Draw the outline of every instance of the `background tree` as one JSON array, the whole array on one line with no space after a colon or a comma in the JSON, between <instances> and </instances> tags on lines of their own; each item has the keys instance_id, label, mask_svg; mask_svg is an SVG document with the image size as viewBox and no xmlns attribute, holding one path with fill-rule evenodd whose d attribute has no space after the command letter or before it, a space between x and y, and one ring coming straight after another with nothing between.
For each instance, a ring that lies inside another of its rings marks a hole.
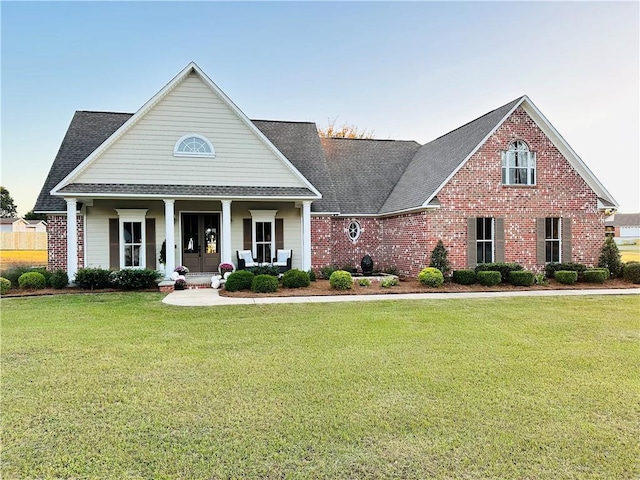
<instances>
[{"instance_id":1,"label":"background tree","mask_svg":"<svg viewBox=\"0 0 640 480\"><path fill-rule=\"evenodd\" d=\"M9 191L4 187L0 186L0 217L5 218L12 218L17 216L17 208L12 197L10 195Z\"/></svg>"},{"instance_id":2,"label":"background tree","mask_svg":"<svg viewBox=\"0 0 640 480\"><path fill-rule=\"evenodd\" d=\"M340 138L363 139L372 139L374 132L371 130L362 129L352 124L344 123L341 127L336 125L337 118L332 120L328 120L328 125L323 128L318 128L318 133L320 137L327 138Z\"/></svg>"},{"instance_id":3,"label":"background tree","mask_svg":"<svg viewBox=\"0 0 640 480\"><path fill-rule=\"evenodd\" d=\"M441 271L445 279L448 275L450 270L450 262L447 257L448 256L448 252L442 241L443 240L438 240L436 247L432 250L431 257L429 267L434 267Z\"/></svg>"},{"instance_id":4,"label":"background tree","mask_svg":"<svg viewBox=\"0 0 640 480\"><path fill-rule=\"evenodd\" d=\"M599 267L608 268L612 278L618 277L621 273L623 268L623 264L621 260L621 254L612 236L606 237L606 238L600 251L600 255L598 265Z\"/></svg>"},{"instance_id":5,"label":"background tree","mask_svg":"<svg viewBox=\"0 0 640 480\"><path fill-rule=\"evenodd\" d=\"M25 214L23 218L26 220L47 220L47 215L45 214L40 213L36 213L32 210Z\"/></svg>"}]
</instances>

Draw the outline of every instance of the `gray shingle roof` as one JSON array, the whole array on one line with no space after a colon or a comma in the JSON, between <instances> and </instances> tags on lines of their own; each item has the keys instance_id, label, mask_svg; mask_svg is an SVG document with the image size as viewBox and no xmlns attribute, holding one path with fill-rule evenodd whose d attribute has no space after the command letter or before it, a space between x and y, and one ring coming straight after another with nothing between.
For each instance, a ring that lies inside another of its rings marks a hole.
<instances>
[{"instance_id":1,"label":"gray shingle roof","mask_svg":"<svg viewBox=\"0 0 640 480\"><path fill-rule=\"evenodd\" d=\"M379 213L385 213L420 207L456 169L505 116L522 98L521 97L472 121L422 146L417 152L386 200Z\"/></svg>"},{"instance_id":2,"label":"gray shingle roof","mask_svg":"<svg viewBox=\"0 0 640 480\"><path fill-rule=\"evenodd\" d=\"M71 183L60 189L61 192L72 194L81 194L88 193L120 195L124 194L141 195L162 195L199 196L228 196L251 197L281 196L302 197L312 197L316 196L310 189L302 187L272 187L238 186L190 185L139 184L107 184L85 183Z\"/></svg>"},{"instance_id":3,"label":"gray shingle roof","mask_svg":"<svg viewBox=\"0 0 640 480\"><path fill-rule=\"evenodd\" d=\"M605 226L625 226L629 227L640 226L640 213L632 213L628 214L620 213L615 213L615 214L607 218L605 222Z\"/></svg>"}]
</instances>

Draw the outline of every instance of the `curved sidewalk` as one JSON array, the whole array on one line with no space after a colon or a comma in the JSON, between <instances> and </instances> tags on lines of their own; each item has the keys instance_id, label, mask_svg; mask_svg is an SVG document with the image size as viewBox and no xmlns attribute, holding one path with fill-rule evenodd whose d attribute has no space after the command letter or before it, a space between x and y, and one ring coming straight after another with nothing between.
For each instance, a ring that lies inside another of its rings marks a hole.
<instances>
[{"instance_id":1,"label":"curved sidewalk","mask_svg":"<svg viewBox=\"0 0 640 480\"><path fill-rule=\"evenodd\" d=\"M374 301L409 300L431 300L485 298L524 297L572 296L603 295L640 295L640 288L616 289L555 290L528 291L488 292L446 293L377 294L363 295L307 296L238 298L220 296L217 289L206 288L175 291L167 295L162 301L166 304L178 306L213 306L236 305L278 304L289 303L318 303L341 302Z\"/></svg>"}]
</instances>

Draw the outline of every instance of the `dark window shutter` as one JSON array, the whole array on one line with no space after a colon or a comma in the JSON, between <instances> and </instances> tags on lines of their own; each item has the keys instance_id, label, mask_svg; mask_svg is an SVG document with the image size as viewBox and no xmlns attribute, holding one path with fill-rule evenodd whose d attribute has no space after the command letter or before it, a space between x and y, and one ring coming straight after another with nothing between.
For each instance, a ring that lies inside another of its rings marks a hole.
<instances>
[{"instance_id":1,"label":"dark window shutter","mask_svg":"<svg viewBox=\"0 0 640 480\"><path fill-rule=\"evenodd\" d=\"M546 259L545 224L545 218L537 218L536 223L537 255L537 264L541 266L546 264Z\"/></svg>"},{"instance_id":2,"label":"dark window shutter","mask_svg":"<svg viewBox=\"0 0 640 480\"><path fill-rule=\"evenodd\" d=\"M145 247L146 251L146 264L145 268L155 270L156 268L156 237L155 222L155 218L147 218L145 222L146 236L146 243Z\"/></svg>"},{"instance_id":3,"label":"dark window shutter","mask_svg":"<svg viewBox=\"0 0 640 480\"><path fill-rule=\"evenodd\" d=\"M120 263L119 254L120 250L119 245L119 219L115 218L111 218L109 221L109 268L112 270L120 270Z\"/></svg>"},{"instance_id":4,"label":"dark window shutter","mask_svg":"<svg viewBox=\"0 0 640 480\"><path fill-rule=\"evenodd\" d=\"M252 250L252 219L246 217L243 221L243 250Z\"/></svg>"},{"instance_id":5,"label":"dark window shutter","mask_svg":"<svg viewBox=\"0 0 640 480\"><path fill-rule=\"evenodd\" d=\"M494 224L495 238L495 262L505 262L505 257L504 224L504 218L494 218L495 226Z\"/></svg>"},{"instance_id":6,"label":"dark window shutter","mask_svg":"<svg viewBox=\"0 0 640 480\"><path fill-rule=\"evenodd\" d=\"M284 249L284 235L283 226L284 222L283 219L277 218L275 220L275 243L276 249Z\"/></svg>"},{"instance_id":7,"label":"dark window shutter","mask_svg":"<svg viewBox=\"0 0 640 480\"><path fill-rule=\"evenodd\" d=\"M571 218L562 218L561 222L562 224L562 253L561 262L572 262L572 248L571 225Z\"/></svg>"},{"instance_id":8,"label":"dark window shutter","mask_svg":"<svg viewBox=\"0 0 640 480\"><path fill-rule=\"evenodd\" d=\"M474 268L477 264L477 243L476 222L476 218L468 218L468 233L467 231L468 239L468 268Z\"/></svg>"}]
</instances>

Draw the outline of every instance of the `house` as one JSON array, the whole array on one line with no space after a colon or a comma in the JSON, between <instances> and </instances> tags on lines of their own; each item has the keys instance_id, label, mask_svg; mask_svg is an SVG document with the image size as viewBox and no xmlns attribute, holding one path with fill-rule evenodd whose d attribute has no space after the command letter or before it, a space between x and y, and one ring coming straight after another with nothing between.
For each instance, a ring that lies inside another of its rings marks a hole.
<instances>
[{"instance_id":1,"label":"house","mask_svg":"<svg viewBox=\"0 0 640 480\"><path fill-rule=\"evenodd\" d=\"M454 268L474 267L478 262L511 261L539 271L548 261L573 261L594 265L603 240L604 210L617 208L616 201L527 96L522 96L424 145L411 141L319 138L314 122L250 120L195 63L191 63L134 114L76 111L36 203L35 211L48 214L49 268L67 268L71 278L78 267L129 268L157 268L162 242L167 244L166 272L183 263L193 271L213 272L221 262L236 262L236 251L249 248L260 262L269 262L278 248L293 250L293 267L306 270L329 265L358 264L365 254L371 255L378 268L396 267L402 274L413 275L429 263L430 253L439 238L445 243Z\"/></svg>"},{"instance_id":2,"label":"house","mask_svg":"<svg viewBox=\"0 0 640 480\"><path fill-rule=\"evenodd\" d=\"M634 243L636 239L640 239L640 213L625 214L621 213L615 213L605 219L605 229L608 234L612 234L620 243Z\"/></svg>"},{"instance_id":3,"label":"house","mask_svg":"<svg viewBox=\"0 0 640 480\"><path fill-rule=\"evenodd\" d=\"M0 232L31 232L46 233L46 222L42 220L26 220L20 217L16 218L0 218Z\"/></svg>"}]
</instances>

